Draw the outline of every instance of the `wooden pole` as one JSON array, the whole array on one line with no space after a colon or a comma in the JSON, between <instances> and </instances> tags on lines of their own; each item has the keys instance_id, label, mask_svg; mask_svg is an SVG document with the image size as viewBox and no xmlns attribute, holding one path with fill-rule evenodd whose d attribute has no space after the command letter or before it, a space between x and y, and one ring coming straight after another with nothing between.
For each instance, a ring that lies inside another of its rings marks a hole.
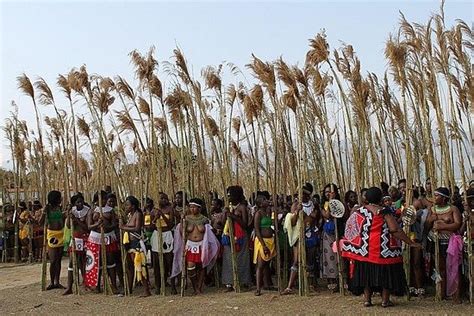
<instances>
[{"instance_id":1,"label":"wooden pole","mask_svg":"<svg viewBox=\"0 0 474 316\"><path fill-rule=\"evenodd\" d=\"M122 267L124 275L123 283L124 285L124 295L129 297L130 293L130 288L128 282L129 282L128 277L128 271L126 261L127 263L127 253L124 246L123 241L124 230L120 229L120 238L119 243L120 241L121 261ZM119 227L122 226L123 222L123 212L120 212L119 223Z\"/></svg>"},{"instance_id":2,"label":"wooden pole","mask_svg":"<svg viewBox=\"0 0 474 316\"><path fill-rule=\"evenodd\" d=\"M288 251L289 251L288 237L286 233L284 233L284 239L285 241L283 245L283 281L282 279L283 284L288 284ZM286 195L285 197L285 204L286 202Z\"/></svg>"},{"instance_id":3,"label":"wooden pole","mask_svg":"<svg viewBox=\"0 0 474 316\"><path fill-rule=\"evenodd\" d=\"M404 243L403 256L403 262L405 273L406 280L408 287L410 287L410 283L411 269L410 247L408 244ZM410 238L410 226L408 223L404 223L403 230L406 235ZM411 294L409 290L408 290L406 294L406 301L410 300ZM438 268L436 268L437 272L439 272ZM402 206L402 212L403 210L403 204ZM439 255L439 251L438 253L437 258ZM405 203L408 205L408 202ZM438 248L439 250L439 245Z\"/></svg>"},{"instance_id":4,"label":"wooden pole","mask_svg":"<svg viewBox=\"0 0 474 316\"><path fill-rule=\"evenodd\" d=\"M298 217L299 227L299 236L298 245L299 263L298 267L299 285L299 296L307 296L308 292L306 290L307 283L306 274L306 265L305 242L305 236L304 232L305 228L304 225L303 212L299 211Z\"/></svg>"},{"instance_id":5,"label":"wooden pole","mask_svg":"<svg viewBox=\"0 0 474 316\"><path fill-rule=\"evenodd\" d=\"M158 250L159 250L158 257L159 255L160 277L160 295L164 296L166 295L165 280L165 270L164 263L163 250L163 246L162 231L161 222L158 222L156 226L157 226L157 231L159 247Z\"/></svg>"},{"instance_id":6,"label":"wooden pole","mask_svg":"<svg viewBox=\"0 0 474 316\"><path fill-rule=\"evenodd\" d=\"M338 268L339 288L339 292L341 295L345 295L344 279L343 274L343 262L339 245L339 235L337 223L337 218L333 217L333 219L335 227L335 237L337 253L337 264ZM330 188L332 193L334 193L335 188L331 183Z\"/></svg>"},{"instance_id":7,"label":"wooden pole","mask_svg":"<svg viewBox=\"0 0 474 316\"><path fill-rule=\"evenodd\" d=\"M181 222L182 232L183 247L182 258L181 257L182 262L181 283L181 297L185 297L186 278L187 274L186 259L186 241L187 243L186 236L186 221L184 212L184 208ZM185 199L184 192L183 193L183 200Z\"/></svg>"},{"instance_id":8,"label":"wooden pole","mask_svg":"<svg viewBox=\"0 0 474 316\"><path fill-rule=\"evenodd\" d=\"M236 293L241 293L240 284L236 255L235 242L235 237L234 230L233 221L229 215L227 218L227 224L229 228L229 234L231 253L232 266L233 280L233 286ZM229 208L231 213L233 214L234 210L233 204L229 203Z\"/></svg>"},{"instance_id":9,"label":"wooden pole","mask_svg":"<svg viewBox=\"0 0 474 316\"><path fill-rule=\"evenodd\" d=\"M104 294L107 295L111 292L110 291L108 279L107 262L106 249L105 238L105 234L103 224L100 227L100 237L101 247L100 251L101 255L102 276L104 288ZM102 198L101 189L99 189L98 192L98 198L100 217L103 221ZM100 182L100 169L101 165L99 168L99 184ZM99 186L100 188L103 186ZM99 282L100 284L100 279Z\"/></svg>"},{"instance_id":10,"label":"wooden pole","mask_svg":"<svg viewBox=\"0 0 474 316\"><path fill-rule=\"evenodd\" d=\"M298 246L299 248L298 255L299 253L299 263L298 267L299 271L299 296L309 296L309 286L308 282L307 269L305 239L305 231L304 212L300 209L298 215L299 229L300 229L299 234ZM297 145L298 171L297 175L298 191L298 203L303 203L303 165L302 167L303 161L302 151L304 150L303 138L304 136L303 125L303 118L298 118L298 114L303 112L297 108L296 110L295 117L297 128Z\"/></svg>"},{"instance_id":11,"label":"wooden pole","mask_svg":"<svg viewBox=\"0 0 474 316\"><path fill-rule=\"evenodd\" d=\"M28 243L29 251L28 261L30 264L34 262L33 250L33 224L31 223L31 219L28 219L28 233L29 245Z\"/></svg>"},{"instance_id":12,"label":"wooden pole","mask_svg":"<svg viewBox=\"0 0 474 316\"><path fill-rule=\"evenodd\" d=\"M279 229L277 200L276 189L274 189L273 194L273 210L274 232L274 239L276 251L276 263L277 285L278 291L280 294L282 290L281 269L281 258L280 256L281 252L279 242Z\"/></svg>"},{"instance_id":13,"label":"wooden pole","mask_svg":"<svg viewBox=\"0 0 474 316\"><path fill-rule=\"evenodd\" d=\"M439 302L442 298L442 293L441 280L438 278L441 278L440 271L440 259L439 238L439 234L437 230L434 230L435 254L435 272L436 276L435 281L435 286L436 290L435 297L435 301Z\"/></svg>"},{"instance_id":14,"label":"wooden pole","mask_svg":"<svg viewBox=\"0 0 474 316\"><path fill-rule=\"evenodd\" d=\"M335 227L335 237L337 249L337 262L338 268L339 288L339 292L341 295L345 295L344 279L343 274L343 262L339 245L339 235L337 223L337 218L334 217L333 219Z\"/></svg>"},{"instance_id":15,"label":"wooden pole","mask_svg":"<svg viewBox=\"0 0 474 316\"><path fill-rule=\"evenodd\" d=\"M70 226L71 232L72 244L71 242L72 247L71 256L73 267L73 293L77 295L81 294L80 293L79 286L79 273L77 263L76 248L74 234L74 224L72 219L72 215L70 214L68 218Z\"/></svg>"},{"instance_id":16,"label":"wooden pole","mask_svg":"<svg viewBox=\"0 0 474 316\"><path fill-rule=\"evenodd\" d=\"M43 229L43 238L42 259L42 263L41 284L41 290L44 291L46 290L46 285L47 265L47 246L48 248L47 241L47 237L48 217L48 210L45 215Z\"/></svg>"},{"instance_id":17,"label":"wooden pole","mask_svg":"<svg viewBox=\"0 0 474 316\"><path fill-rule=\"evenodd\" d=\"M471 219L471 215L474 210L471 210L471 214L468 215L467 226L466 225L467 241L467 249L468 263L468 267L467 272L468 270L469 286L469 299L471 306L473 303L473 267L472 246L472 238L471 233L472 235L471 227L472 223Z\"/></svg>"}]
</instances>

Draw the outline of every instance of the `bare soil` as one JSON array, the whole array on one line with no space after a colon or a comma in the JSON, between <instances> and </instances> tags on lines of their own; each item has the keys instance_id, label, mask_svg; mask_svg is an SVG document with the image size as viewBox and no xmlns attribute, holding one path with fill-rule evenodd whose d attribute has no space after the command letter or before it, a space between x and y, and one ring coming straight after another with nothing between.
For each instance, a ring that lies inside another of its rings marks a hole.
<instances>
[{"instance_id":1,"label":"bare soil","mask_svg":"<svg viewBox=\"0 0 474 316\"><path fill-rule=\"evenodd\" d=\"M431 296L421 300L417 298L407 301L403 298L392 298L396 306L384 309L380 306L381 300L379 296L372 299L375 306L368 308L363 307L363 297L345 296L333 294L323 289L310 295L310 297L298 297L297 295L281 296L276 292L266 291L259 297L254 296L254 291L249 291L238 294L234 293L223 293L223 289L207 288L202 296L191 296L190 292L183 298L178 295L162 297L156 295L146 298L139 297L143 292L141 288L137 289L131 297L123 297L86 292L83 289L81 295L62 296L63 290L53 290L44 292L40 290L41 264L24 265L0 264L0 315L19 314L27 313L57 315L94 314L163 314L234 315L259 315L314 315L318 314L331 315L376 314L456 315L463 314L474 315L474 307L467 303L456 305L449 301L435 302ZM62 266L63 285L66 285L66 273L67 261L64 259Z\"/></svg>"}]
</instances>

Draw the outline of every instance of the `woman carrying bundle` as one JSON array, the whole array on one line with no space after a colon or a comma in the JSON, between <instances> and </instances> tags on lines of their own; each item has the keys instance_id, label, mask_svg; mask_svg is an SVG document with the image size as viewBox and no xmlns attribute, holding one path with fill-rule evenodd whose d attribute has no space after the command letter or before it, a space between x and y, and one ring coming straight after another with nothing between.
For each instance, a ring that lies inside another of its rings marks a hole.
<instances>
[{"instance_id":1,"label":"woman carrying bundle","mask_svg":"<svg viewBox=\"0 0 474 316\"><path fill-rule=\"evenodd\" d=\"M382 192L380 188L372 187L366 191L366 197L369 204L359 208L350 216L346 224L344 237L341 241L342 247L342 256L353 260L354 264L349 268L349 289L355 296L364 293L365 301L364 306L368 307L372 306L372 292L382 292L382 307L394 306L390 299L390 294L404 295L407 286L404 271L401 245L396 239L401 240L413 247L420 247L420 245L412 241L399 226L392 214L391 209L382 207Z\"/></svg>"},{"instance_id":2,"label":"woman carrying bundle","mask_svg":"<svg viewBox=\"0 0 474 316\"><path fill-rule=\"evenodd\" d=\"M141 282L144 287L145 291L144 297L151 295L150 291L149 280L146 267L146 248L141 233L143 225L143 214L139 206L139 201L133 196L126 197L124 208L129 217L128 223L124 225L120 225L120 229L125 232L124 235L123 242L128 250L129 257L128 258L128 281L130 294L132 292L134 284L135 283Z\"/></svg>"},{"instance_id":3,"label":"woman carrying bundle","mask_svg":"<svg viewBox=\"0 0 474 316\"><path fill-rule=\"evenodd\" d=\"M272 216L272 211L269 206L269 202L264 196L258 196L256 199L256 211L254 219L254 223L255 235L256 235L254 247L253 263L257 265L256 276L257 289L255 293L256 296L260 296L264 278L267 280L271 279L269 265L271 260L276 254L275 246L274 231L272 228L273 223Z\"/></svg>"},{"instance_id":4,"label":"woman carrying bundle","mask_svg":"<svg viewBox=\"0 0 474 316\"><path fill-rule=\"evenodd\" d=\"M42 225L46 219L47 227L47 232L46 230L47 238L48 254L50 261L50 276L51 282L45 290L58 289L64 289L60 282L61 263L63 248L64 215L61 208L62 197L60 191L50 191L47 196L47 204L44 209L39 223Z\"/></svg>"},{"instance_id":5,"label":"woman carrying bundle","mask_svg":"<svg viewBox=\"0 0 474 316\"><path fill-rule=\"evenodd\" d=\"M67 227L71 229L71 221L74 228L72 232L72 236L68 251L69 255L74 249L78 267L78 269L85 278L85 244L88 238L89 232L87 224L87 215L90 209L88 206L84 205L84 198L81 193L71 197L71 205L73 205L69 215L71 220L66 222ZM73 280L74 275L73 268L72 256L70 254L68 272L68 281L67 288L63 295L67 295L72 294ZM73 250L72 244L74 241L74 248Z\"/></svg>"}]
</instances>

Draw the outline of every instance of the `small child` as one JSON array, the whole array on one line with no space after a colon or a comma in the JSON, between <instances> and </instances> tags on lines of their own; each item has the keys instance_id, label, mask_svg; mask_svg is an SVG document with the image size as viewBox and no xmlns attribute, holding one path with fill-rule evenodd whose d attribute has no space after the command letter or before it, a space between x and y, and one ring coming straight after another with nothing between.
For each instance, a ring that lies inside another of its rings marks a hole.
<instances>
[{"instance_id":1,"label":"small child","mask_svg":"<svg viewBox=\"0 0 474 316\"><path fill-rule=\"evenodd\" d=\"M394 207L393 206L393 201L391 197L389 196L384 196L382 200L382 202L384 209L390 209L391 212L394 217L398 217L396 213L396 211Z\"/></svg>"}]
</instances>

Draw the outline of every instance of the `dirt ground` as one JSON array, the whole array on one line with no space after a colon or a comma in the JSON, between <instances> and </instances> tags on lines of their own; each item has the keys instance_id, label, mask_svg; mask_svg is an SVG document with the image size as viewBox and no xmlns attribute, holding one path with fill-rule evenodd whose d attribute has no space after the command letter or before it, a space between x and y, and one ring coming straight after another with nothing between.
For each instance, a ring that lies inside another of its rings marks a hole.
<instances>
[{"instance_id":1,"label":"dirt ground","mask_svg":"<svg viewBox=\"0 0 474 316\"><path fill-rule=\"evenodd\" d=\"M265 291L261 297L255 297L252 291L240 293L222 293L222 289L207 288L203 296L171 296L161 297L156 295L146 298L140 298L143 289L138 288L131 297L108 296L82 291L80 296L71 295L67 297L61 295L63 290L53 290L45 292L40 291L41 264L25 265L0 264L0 315L19 314L25 313L58 315L93 314L165 314L230 315L244 314L281 315L316 315L389 314L444 315L463 314L474 315L474 307L467 303L456 305L449 301L437 303L430 297L420 300L416 298L408 302L403 298L393 298L396 306L384 309L379 306L381 302L380 297L374 297L373 302L375 306L365 309L362 304L362 297L342 296L323 290L315 293L311 293L310 297L286 296L280 296L275 292ZM67 284L65 279L66 273L67 261L63 261L62 284Z\"/></svg>"}]
</instances>

